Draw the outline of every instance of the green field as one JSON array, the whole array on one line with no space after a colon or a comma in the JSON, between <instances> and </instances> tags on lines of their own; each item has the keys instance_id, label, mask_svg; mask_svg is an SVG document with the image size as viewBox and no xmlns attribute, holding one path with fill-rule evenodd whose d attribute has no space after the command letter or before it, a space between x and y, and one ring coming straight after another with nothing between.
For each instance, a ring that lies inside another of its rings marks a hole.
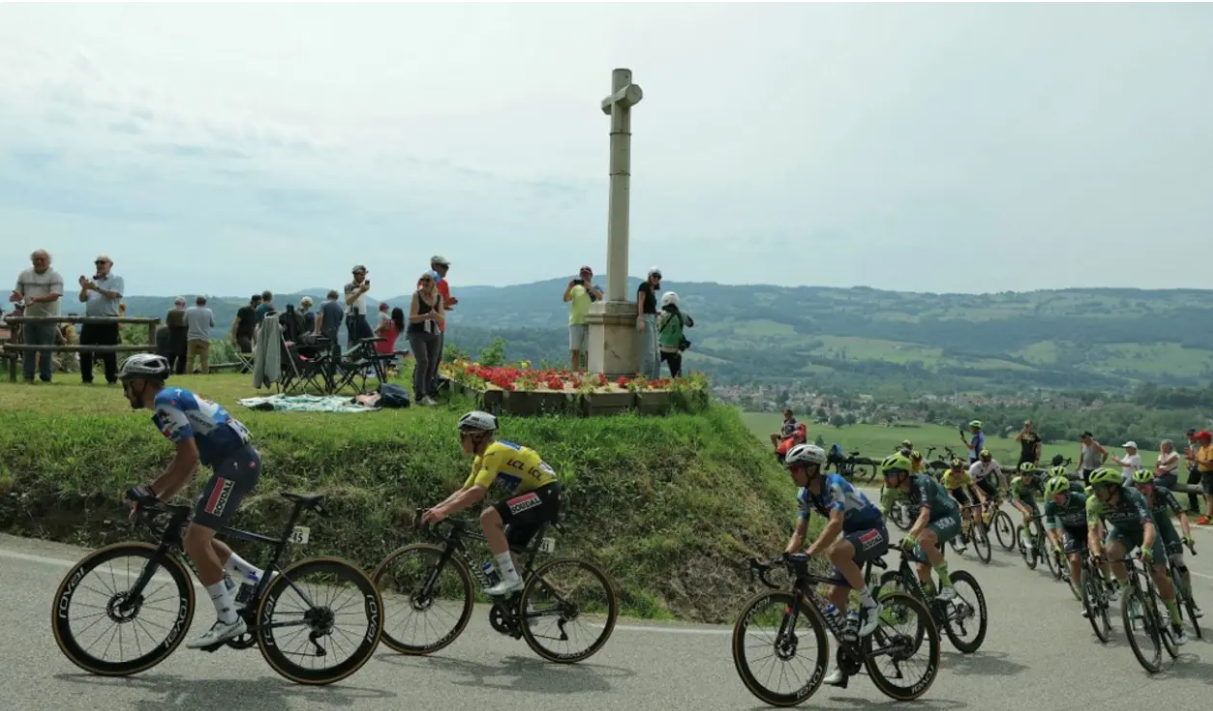
<instances>
[{"instance_id":1,"label":"green field","mask_svg":"<svg viewBox=\"0 0 1213 711\"><path fill-rule=\"evenodd\" d=\"M810 423L808 429L810 442L820 435L828 446L838 442L846 453L858 449L862 456L874 458L882 457L897 448L903 440L908 439L913 443L914 448L926 455L929 447L936 447L933 459L942 456L944 446L951 446L961 458L967 460L967 450L961 440L956 428L924 423L900 423L894 427L862 424L840 428ZM744 412L741 419L759 440L769 446L769 434L778 430L783 418L781 414ZM986 446L1000 463L1014 465L1018 460L1019 446L1012 438L988 437ZM1047 461L1057 453L1077 460L1080 446L1079 442L1056 442L1044 444L1041 461ZM1120 450L1110 450L1114 455Z\"/></svg>"}]
</instances>

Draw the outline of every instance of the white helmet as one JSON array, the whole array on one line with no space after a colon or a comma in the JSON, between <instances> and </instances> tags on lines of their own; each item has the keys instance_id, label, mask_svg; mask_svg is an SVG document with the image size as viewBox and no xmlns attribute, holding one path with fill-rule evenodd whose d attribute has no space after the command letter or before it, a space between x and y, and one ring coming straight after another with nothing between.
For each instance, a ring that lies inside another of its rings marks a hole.
<instances>
[{"instance_id":1,"label":"white helmet","mask_svg":"<svg viewBox=\"0 0 1213 711\"><path fill-rule=\"evenodd\" d=\"M826 463L827 456L823 449L813 444L801 444L792 448L787 454L785 458L785 465L789 466L798 465L816 464L820 467Z\"/></svg>"},{"instance_id":2,"label":"white helmet","mask_svg":"<svg viewBox=\"0 0 1213 711\"><path fill-rule=\"evenodd\" d=\"M679 304L679 297L675 292L667 291L661 296L661 307L672 305L678 308Z\"/></svg>"},{"instance_id":3,"label":"white helmet","mask_svg":"<svg viewBox=\"0 0 1213 711\"><path fill-rule=\"evenodd\" d=\"M498 429L496 417L491 414L483 411L470 411L462 416L459 420L457 427L461 430L478 430L488 432L493 432Z\"/></svg>"},{"instance_id":4,"label":"white helmet","mask_svg":"<svg viewBox=\"0 0 1213 711\"><path fill-rule=\"evenodd\" d=\"M139 378L153 379L164 381L169 377L171 370L166 358L155 354L140 353L130 356L122 362L118 375L119 379L124 380Z\"/></svg>"}]
</instances>

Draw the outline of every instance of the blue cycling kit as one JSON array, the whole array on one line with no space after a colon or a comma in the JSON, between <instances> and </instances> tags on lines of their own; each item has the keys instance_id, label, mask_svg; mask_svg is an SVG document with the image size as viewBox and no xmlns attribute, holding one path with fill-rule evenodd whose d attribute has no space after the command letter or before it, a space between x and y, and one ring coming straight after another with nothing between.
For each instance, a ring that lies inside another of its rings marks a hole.
<instances>
[{"instance_id":1,"label":"blue cycling kit","mask_svg":"<svg viewBox=\"0 0 1213 711\"><path fill-rule=\"evenodd\" d=\"M799 519L807 519L812 511L828 517L832 511L842 511L844 515L843 522L843 533L847 534L873 528L883 527L883 518L878 508L868 500L862 492L856 489L839 474L828 474L822 476L821 495L814 495L807 486L801 488L798 495L800 510Z\"/></svg>"},{"instance_id":2,"label":"blue cycling kit","mask_svg":"<svg viewBox=\"0 0 1213 711\"><path fill-rule=\"evenodd\" d=\"M226 458L231 454L244 448L250 441L249 432L242 423L235 419L220 405L180 388L166 387L155 395L153 421L165 437L178 444L193 438L196 442L202 464L209 466Z\"/></svg>"}]
</instances>

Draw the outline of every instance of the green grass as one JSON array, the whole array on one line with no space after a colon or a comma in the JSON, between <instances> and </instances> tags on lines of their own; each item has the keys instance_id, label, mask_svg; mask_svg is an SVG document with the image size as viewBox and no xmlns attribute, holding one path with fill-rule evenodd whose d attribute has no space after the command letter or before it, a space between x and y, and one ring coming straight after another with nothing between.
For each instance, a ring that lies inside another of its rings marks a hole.
<instances>
[{"instance_id":1,"label":"green grass","mask_svg":"<svg viewBox=\"0 0 1213 711\"><path fill-rule=\"evenodd\" d=\"M926 365L936 365L942 354L942 349L909 343L854 337L826 336L821 338L822 345L813 352L823 356L851 360L880 360L897 363L917 362Z\"/></svg>"},{"instance_id":2,"label":"green grass","mask_svg":"<svg viewBox=\"0 0 1213 711\"><path fill-rule=\"evenodd\" d=\"M734 408L713 405L705 413L646 418L634 415L598 418L502 418L502 437L536 448L559 474L569 498L564 532L559 534L559 554L584 556L603 564L617 580L624 610L630 614L725 622L750 591L741 561L782 549L791 526L794 490L771 456L751 437ZM435 504L461 485L471 465L454 436L456 418L472 404L462 400L444 406L355 414L252 412L235 401L255 393L247 375L176 377L173 382L218 401L249 427L264 461L264 476L233 523L259 532L278 533L289 511L279 492L312 490L329 494L333 517L308 520L313 542L293 555L336 554L371 570L389 550L419 538L410 525L413 509ZM173 449L149 422L149 412L131 410L117 388L66 382L49 385L0 384L0 531L93 545L132 538L121 497L126 488L155 478L171 459ZM475 521L475 511L460 514Z\"/></svg>"},{"instance_id":3,"label":"green grass","mask_svg":"<svg viewBox=\"0 0 1213 711\"><path fill-rule=\"evenodd\" d=\"M1213 354L1207 351L1185 348L1177 342L1151 345L1133 344L1116 344L1102 347L1100 352L1107 355L1095 361L1095 368L1106 370L1116 369L1156 375L1172 375L1184 377L1200 376L1213 367Z\"/></svg>"}]
</instances>

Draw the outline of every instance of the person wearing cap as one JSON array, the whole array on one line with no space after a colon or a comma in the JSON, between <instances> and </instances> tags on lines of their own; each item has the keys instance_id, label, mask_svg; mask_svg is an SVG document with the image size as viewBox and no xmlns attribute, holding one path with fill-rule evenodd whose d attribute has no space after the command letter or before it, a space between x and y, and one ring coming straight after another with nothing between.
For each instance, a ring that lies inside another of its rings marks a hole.
<instances>
[{"instance_id":1,"label":"person wearing cap","mask_svg":"<svg viewBox=\"0 0 1213 711\"><path fill-rule=\"evenodd\" d=\"M1122 479L1124 482L1124 486L1129 487L1134 485L1134 476L1141 467L1142 463L1138 450L1136 442L1132 441L1127 441L1122 446L1126 451L1126 455L1123 459L1113 456L1111 458L1114 462L1122 467Z\"/></svg>"},{"instance_id":2,"label":"person wearing cap","mask_svg":"<svg viewBox=\"0 0 1213 711\"><path fill-rule=\"evenodd\" d=\"M659 268L653 266L648 272L646 280L640 283L637 292L637 330L641 333L640 344L640 369L638 375L649 380L660 379L660 357L658 347L658 336L657 321L658 305L656 294L660 289L662 274Z\"/></svg>"},{"instance_id":3,"label":"person wearing cap","mask_svg":"<svg viewBox=\"0 0 1213 711\"><path fill-rule=\"evenodd\" d=\"M1206 513L1196 522L1202 526L1208 526L1213 519L1213 435L1207 430L1201 430L1195 434L1194 439L1199 446L1195 453L1195 463L1201 478L1200 481L1206 504Z\"/></svg>"},{"instance_id":4,"label":"person wearing cap","mask_svg":"<svg viewBox=\"0 0 1213 711\"><path fill-rule=\"evenodd\" d=\"M353 348L362 338L372 338L374 334L367 320L366 313L366 295L370 287L370 281L367 277L368 271L364 265L359 264L354 266L352 270L352 281L344 286L346 310L345 321L347 329L347 346Z\"/></svg>"},{"instance_id":5,"label":"person wearing cap","mask_svg":"<svg viewBox=\"0 0 1213 711\"><path fill-rule=\"evenodd\" d=\"M85 317L118 317L120 303L124 290L124 279L111 273L113 261L107 256L101 255L94 260L95 274L91 280L81 275L78 281L80 287L79 300L85 303ZM112 385L117 383L117 357L115 353L98 353L82 351L79 355L83 383L93 383L94 357L103 361L106 381ZM80 333L80 344L114 346L120 343L119 325L115 323L83 324Z\"/></svg>"},{"instance_id":6,"label":"person wearing cap","mask_svg":"<svg viewBox=\"0 0 1213 711\"><path fill-rule=\"evenodd\" d=\"M1196 463L1196 455L1200 446L1196 439L1197 429L1189 428L1186 433L1188 445L1185 449L1185 462L1188 473L1187 483L1190 487L1199 485L1201 481L1201 476ZM1198 514L1200 510L1196 494L1189 492L1188 496L1189 502L1188 511L1192 514Z\"/></svg>"},{"instance_id":7,"label":"person wearing cap","mask_svg":"<svg viewBox=\"0 0 1213 711\"><path fill-rule=\"evenodd\" d=\"M570 304L568 327L571 370L575 372L584 372L585 368L582 364L582 355L588 352L588 327L586 318L592 302L603 299L603 293L600 288L592 284L593 272L589 266L582 266L577 277L569 281L563 296L563 301Z\"/></svg>"}]
</instances>

